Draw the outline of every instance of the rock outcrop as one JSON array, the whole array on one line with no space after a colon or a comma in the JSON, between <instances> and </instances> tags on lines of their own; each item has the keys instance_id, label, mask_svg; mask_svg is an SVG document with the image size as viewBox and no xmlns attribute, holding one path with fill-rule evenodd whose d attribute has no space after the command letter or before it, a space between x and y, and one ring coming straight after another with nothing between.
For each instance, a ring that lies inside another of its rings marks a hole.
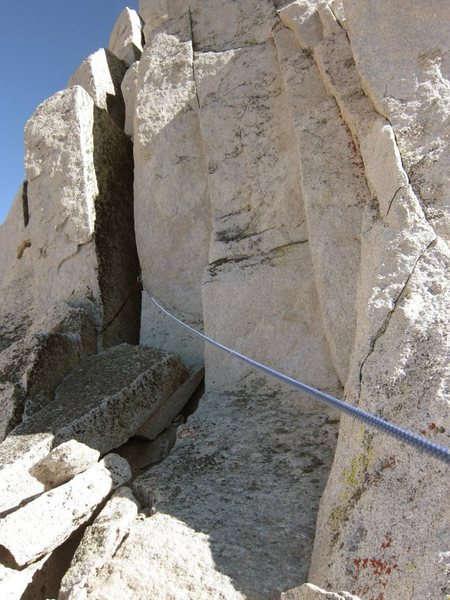
<instances>
[{"instance_id":1,"label":"rock outcrop","mask_svg":"<svg viewBox=\"0 0 450 600\"><path fill-rule=\"evenodd\" d=\"M68 88L40 105L26 126L26 177L0 233L0 439L0 596L8 598L113 599L290 599L433 600L450 595L448 574L449 488L446 464L354 421L260 374L182 329L151 301L152 294L187 324L253 358L445 446L448 442L449 219L448 126L450 85L449 8L443 1L396 0L139 0L139 14L125 7L112 31L109 46L88 57L72 77Z\"/></svg>"}]
</instances>

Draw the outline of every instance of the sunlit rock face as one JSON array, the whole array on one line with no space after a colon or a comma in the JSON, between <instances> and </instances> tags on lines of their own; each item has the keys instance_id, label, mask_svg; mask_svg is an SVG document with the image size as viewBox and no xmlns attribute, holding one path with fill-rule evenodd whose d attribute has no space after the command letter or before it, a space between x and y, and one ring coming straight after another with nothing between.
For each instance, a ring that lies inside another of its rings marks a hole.
<instances>
[{"instance_id":1,"label":"sunlit rock face","mask_svg":"<svg viewBox=\"0 0 450 600\"><path fill-rule=\"evenodd\" d=\"M112 30L109 45L83 60L66 89L40 105L26 126L26 177L7 219L0 229L0 437L0 478L4 487L0 505L0 596L104 599L147 598L431 600L448 596L448 481L445 464L346 417L278 383L188 333L151 303L150 293L189 325L257 360L444 445L448 443L449 187L448 183L449 39L450 8L439 0L424 3L417 0L139 0L139 14L125 7ZM19 534L29 519L31 532L43 526L32 522L33 506L68 517L62 526L45 515L46 535L26 547ZM85 505L79 491L80 481L92 486Z\"/></svg>"}]
</instances>

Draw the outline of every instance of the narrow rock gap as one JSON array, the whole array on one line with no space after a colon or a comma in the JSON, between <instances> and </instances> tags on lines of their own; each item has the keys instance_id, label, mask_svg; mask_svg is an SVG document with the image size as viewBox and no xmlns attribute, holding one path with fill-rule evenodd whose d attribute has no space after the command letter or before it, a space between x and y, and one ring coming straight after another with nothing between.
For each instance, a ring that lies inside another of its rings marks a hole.
<instances>
[{"instance_id":1,"label":"narrow rock gap","mask_svg":"<svg viewBox=\"0 0 450 600\"><path fill-rule=\"evenodd\" d=\"M23 215L24 225L25 229L28 225L29 221L29 214L28 193L28 182L26 179L23 183L22 194L22 203Z\"/></svg>"},{"instance_id":2,"label":"narrow rock gap","mask_svg":"<svg viewBox=\"0 0 450 600\"><path fill-rule=\"evenodd\" d=\"M134 220L133 188L134 170L132 144L122 131L113 123L105 111L96 108L94 115L94 160L99 192L96 202L95 242L98 264L98 276L103 308L103 319L102 344L105 348L124 342L135 344L139 343L141 296L136 285L140 272L140 268L135 239ZM114 147L114 157L110 154Z\"/></svg>"}]
</instances>

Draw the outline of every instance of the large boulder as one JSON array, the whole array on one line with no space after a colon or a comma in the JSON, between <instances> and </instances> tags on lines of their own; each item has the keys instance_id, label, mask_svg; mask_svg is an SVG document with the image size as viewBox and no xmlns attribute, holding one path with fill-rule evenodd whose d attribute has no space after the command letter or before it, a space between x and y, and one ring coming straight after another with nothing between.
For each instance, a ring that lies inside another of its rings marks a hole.
<instances>
[{"instance_id":1,"label":"large boulder","mask_svg":"<svg viewBox=\"0 0 450 600\"><path fill-rule=\"evenodd\" d=\"M54 443L58 444L74 439L104 453L126 442L149 417L158 410L161 406L184 381L187 377L186 368L177 357L147 348L124 344L85 359L69 373L56 390L54 399L31 418L25 421L13 430L12 435L19 437L50 430L54 436Z\"/></svg>"},{"instance_id":2,"label":"large boulder","mask_svg":"<svg viewBox=\"0 0 450 600\"><path fill-rule=\"evenodd\" d=\"M29 202L29 222L25 230L31 244L20 260L16 259L1 286L20 295L31 294L28 310L32 320L45 313L60 301L65 301L74 306L84 306L92 315L99 329L113 317L125 299L138 275L138 266L133 233L132 176L133 170L131 146L126 136L118 130L105 113L95 108L93 99L80 87L76 86L53 96L40 105L27 124L25 135L26 150L27 194ZM139 294L134 294L103 336L105 346L123 341L135 342L139 325ZM26 285L14 285L18 273L28 272ZM3 313L10 313L15 309L7 304L1 308Z\"/></svg>"}]
</instances>

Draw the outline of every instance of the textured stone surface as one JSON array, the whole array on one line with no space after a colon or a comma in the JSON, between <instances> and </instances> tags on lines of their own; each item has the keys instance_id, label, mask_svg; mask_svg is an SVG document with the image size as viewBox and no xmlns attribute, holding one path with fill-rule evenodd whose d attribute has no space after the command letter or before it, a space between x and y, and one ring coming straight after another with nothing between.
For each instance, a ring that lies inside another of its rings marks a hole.
<instances>
[{"instance_id":1,"label":"textured stone surface","mask_svg":"<svg viewBox=\"0 0 450 600\"><path fill-rule=\"evenodd\" d=\"M164 402L156 413L137 430L136 435L146 438L150 440L155 439L163 430L167 428L182 410L189 401L194 393L199 387L204 379L205 371L203 367L196 372L176 390L174 394Z\"/></svg>"},{"instance_id":2,"label":"textured stone surface","mask_svg":"<svg viewBox=\"0 0 450 600\"><path fill-rule=\"evenodd\" d=\"M270 42L221 53L201 53L196 56L195 68L200 104L200 121L205 153L208 158L209 192L213 211L214 236L210 249L210 262L202 290L205 326L208 335L249 355L323 389L338 390L340 385L331 361L320 317L298 166L298 153L274 44ZM250 371L249 367L208 346L206 350L206 388L220 390L243 386Z\"/></svg>"},{"instance_id":3,"label":"textured stone surface","mask_svg":"<svg viewBox=\"0 0 450 600\"><path fill-rule=\"evenodd\" d=\"M121 306L136 278L139 270L133 232L132 176L133 172L132 149L129 140L111 121L106 113L95 108L92 99L80 86L56 94L39 106L27 124L25 133L26 149L27 192L30 204L30 217L27 234L31 240L31 246L14 266L10 274L15 277L26 269L29 276L32 300L29 309L30 315L42 315L60 301L68 301L75 306L85 306L92 314L98 326L110 320ZM103 342L106 346L125 341L136 342L140 302L139 295L135 294L103 336ZM18 295L22 287L13 287ZM7 313L12 307L7 305L3 310Z\"/></svg>"},{"instance_id":4,"label":"textured stone surface","mask_svg":"<svg viewBox=\"0 0 450 600\"><path fill-rule=\"evenodd\" d=\"M153 29L157 28L168 16L168 5L167 0L139 0L139 13L144 22L144 33L146 41L148 40ZM181 0L176 0L177 4Z\"/></svg>"},{"instance_id":5,"label":"textured stone surface","mask_svg":"<svg viewBox=\"0 0 450 600\"><path fill-rule=\"evenodd\" d=\"M29 473L32 466L47 455L51 449L53 437L50 433L43 432L34 435L16 436L8 436L0 445L0 485L2 492L0 499L0 514L4 514L20 505L24 501L42 493L45 489L44 484Z\"/></svg>"},{"instance_id":6,"label":"textured stone surface","mask_svg":"<svg viewBox=\"0 0 450 600\"><path fill-rule=\"evenodd\" d=\"M90 527L86 531L76 552L70 567L61 583L58 600L80 600L91 597L90 582L104 565L114 554L124 538L137 515L138 509L138 504L130 489L122 486L112 497Z\"/></svg>"},{"instance_id":7,"label":"textured stone surface","mask_svg":"<svg viewBox=\"0 0 450 600\"><path fill-rule=\"evenodd\" d=\"M342 592L336 593L323 590L312 584L308 583L281 594L280 600L359 600L356 596L352 595L347 592Z\"/></svg>"},{"instance_id":8,"label":"textured stone surface","mask_svg":"<svg viewBox=\"0 0 450 600\"><path fill-rule=\"evenodd\" d=\"M171 451L176 442L176 435L178 427L184 422L181 416L176 419L162 432L154 440L149 440L145 438L136 436L132 438L122 446L114 451L126 459L129 463L132 469L133 477L134 478L140 475L152 465L158 464L164 460Z\"/></svg>"},{"instance_id":9,"label":"textured stone surface","mask_svg":"<svg viewBox=\"0 0 450 600\"><path fill-rule=\"evenodd\" d=\"M272 0L242 0L238 3L231 0L224 0L218 3L213 0L188 0L192 17L195 47L199 50L226 50L263 42L271 37L271 30L276 22L276 14Z\"/></svg>"},{"instance_id":10,"label":"textured stone surface","mask_svg":"<svg viewBox=\"0 0 450 600\"><path fill-rule=\"evenodd\" d=\"M207 192L206 170L197 114L198 105L193 70L193 55L189 15L186 14L178 20L169 22L153 32L140 61L134 131L136 236L144 286L195 327L202 327L201 281L208 261L208 250L211 228L211 215ZM148 301L148 297L144 293L141 329L141 343L179 354L190 368L203 365L203 344L175 325Z\"/></svg>"},{"instance_id":11,"label":"textured stone surface","mask_svg":"<svg viewBox=\"0 0 450 600\"><path fill-rule=\"evenodd\" d=\"M132 475L127 461L111 453L99 463L62 486L45 493L22 508L4 518L0 523L0 561L9 566L24 566L38 559L59 546L81 525L88 520L93 511L111 491L127 482Z\"/></svg>"},{"instance_id":12,"label":"textured stone surface","mask_svg":"<svg viewBox=\"0 0 450 600\"><path fill-rule=\"evenodd\" d=\"M136 61L127 69L121 85L122 94L124 99L125 107L125 117L124 130L126 134L133 138L134 134L134 121L135 107L137 92L137 85L139 65L139 61Z\"/></svg>"},{"instance_id":13,"label":"textured stone surface","mask_svg":"<svg viewBox=\"0 0 450 600\"><path fill-rule=\"evenodd\" d=\"M349 131L342 119L335 101L329 97L322 82L316 64L309 53L301 51L293 33L283 27L274 34L299 148L302 179L302 189L307 218L311 252L323 323L334 365L343 385L346 383L356 327L356 298L360 261L360 236L363 206L370 200L362 162Z\"/></svg>"},{"instance_id":14,"label":"textured stone surface","mask_svg":"<svg viewBox=\"0 0 450 600\"><path fill-rule=\"evenodd\" d=\"M0 441L19 422L22 416L27 417L50 401L53 396L54 390L69 370L78 363L81 357L94 353L96 349L95 325L85 310L71 307L64 303L60 303L28 327L26 334L15 341L0 353L0 407Z\"/></svg>"},{"instance_id":15,"label":"textured stone surface","mask_svg":"<svg viewBox=\"0 0 450 600\"><path fill-rule=\"evenodd\" d=\"M394 129L402 160L412 185L419 197L426 217L438 234L448 238L450 233L449 186L449 173L450 153L448 141L449 132L450 64L450 43L449 34L450 5L440 0L433 0L425 5L419 0L402 0L393 4L386 0L379 2L345 0L346 23L356 63L366 92L372 100L377 110L388 118Z\"/></svg>"},{"instance_id":16,"label":"textured stone surface","mask_svg":"<svg viewBox=\"0 0 450 600\"><path fill-rule=\"evenodd\" d=\"M98 462L100 456L99 452L75 440L71 440L56 447L45 457L37 463L30 469L30 473L45 485L51 488L65 483L71 479L76 475L86 470Z\"/></svg>"},{"instance_id":17,"label":"textured stone surface","mask_svg":"<svg viewBox=\"0 0 450 600\"><path fill-rule=\"evenodd\" d=\"M444 444L449 426L446 393L448 346L444 333L448 328L448 245L434 232L446 232L446 217L427 214L419 186L410 185L408 178L408 153L401 141L404 132L389 113L390 124L375 111L382 108L364 94L387 77L379 62L379 77L363 67L357 52L357 70L346 36L341 33L331 33L312 52L328 90L333 95L361 153L365 173L373 199L366 205L361 236L361 266L357 302L357 329L346 393L347 400ZM325 588L344 588L362 597L382 595L386 598L411 597L432 598L449 592L446 559L449 525L446 506L449 491L444 475L444 466L382 435L370 432L344 418L333 469L323 498L319 515L310 579ZM388 5L344 2L349 9L346 22L352 46L371 44L371 50L366 52L367 65L376 55L385 64L400 42L399 27L392 28L395 18L384 10ZM403 32L411 32L416 26L429 32L433 16L416 12L408 2L408 13L413 22ZM418 82L407 67L409 54L404 67L396 71L405 83L404 93ZM416 94L400 103L406 114L416 103ZM365 26L348 25L355 19L367 19ZM437 147L443 128L437 133L431 128L428 134L435 135ZM406 11L406 5L401 3L389 9ZM373 47L383 48L383 59ZM373 36L378 38L378 46L370 41ZM356 28L356 41L351 37Z\"/></svg>"},{"instance_id":18,"label":"textured stone surface","mask_svg":"<svg viewBox=\"0 0 450 600\"><path fill-rule=\"evenodd\" d=\"M109 41L109 50L125 63L128 67L139 58L142 52L142 22L137 12L126 7L119 16L113 29Z\"/></svg>"},{"instance_id":19,"label":"textured stone surface","mask_svg":"<svg viewBox=\"0 0 450 600\"><path fill-rule=\"evenodd\" d=\"M27 256L31 248L26 246L26 242L30 240L25 223L24 205L27 206L27 182L20 186L11 208L5 220L0 226L0 285L2 301L0 308L0 352L5 349L14 342L24 336L34 316L32 278L32 269ZM21 259L17 258L21 249Z\"/></svg>"},{"instance_id":20,"label":"textured stone surface","mask_svg":"<svg viewBox=\"0 0 450 600\"><path fill-rule=\"evenodd\" d=\"M176 446L166 460L135 481L134 489L142 505L156 505L156 514L131 535L123 549L105 569L105 573L112 572L111 581L117 582L124 572L127 553L136 545L144 555L159 565L157 571L142 578L142 589L150 596L163 597L163 593L185 595L196 580L200 597L220 598L219 589L226 598L272 598L275 593L298 584L306 578L315 522L315 512L326 477L336 434L336 420L315 414L301 397L287 398L285 394L264 395L260 391L264 383L255 381L255 394L228 396L206 395L199 408L178 431ZM196 556L184 561L194 551L209 558L203 562ZM124 580L134 586L134 575L130 572ZM160 530L164 519L167 524L166 532Z\"/></svg>"},{"instance_id":21,"label":"textured stone surface","mask_svg":"<svg viewBox=\"0 0 450 600\"><path fill-rule=\"evenodd\" d=\"M0 565L0 592L2 600L21 600L24 596L25 592L29 589L37 572L41 569L44 564L46 559L45 558L20 571Z\"/></svg>"},{"instance_id":22,"label":"textured stone surface","mask_svg":"<svg viewBox=\"0 0 450 600\"><path fill-rule=\"evenodd\" d=\"M110 51L106 49L100 49L85 59L72 76L68 83L68 87L72 87L78 85L86 90L99 108L107 110L111 117L119 127L123 127L124 121L124 104L120 86L126 71L126 64Z\"/></svg>"},{"instance_id":23,"label":"textured stone surface","mask_svg":"<svg viewBox=\"0 0 450 600\"><path fill-rule=\"evenodd\" d=\"M123 344L86 359L73 369L56 390L54 400L34 416L17 427L12 433L17 437L50 430L54 436L55 444L74 439L104 453L126 442L152 413L158 410L165 400L183 383L187 376L186 369L179 359L168 354L137 346Z\"/></svg>"},{"instance_id":24,"label":"textured stone surface","mask_svg":"<svg viewBox=\"0 0 450 600\"><path fill-rule=\"evenodd\" d=\"M215 572L215 559L211 552L207 533L192 530L186 523L169 515L159 514L146 520L137 522L132 528L129 535L112 560L107 562L96 578L91 580L89 600L122 600L130 597L142 599L147 598L162 600L169 598L187 598L194 597L199 600L218 600L223 597L229 600L244 600L245 596L237 591L227 575Z\"/></svg>"}]
</instances>

